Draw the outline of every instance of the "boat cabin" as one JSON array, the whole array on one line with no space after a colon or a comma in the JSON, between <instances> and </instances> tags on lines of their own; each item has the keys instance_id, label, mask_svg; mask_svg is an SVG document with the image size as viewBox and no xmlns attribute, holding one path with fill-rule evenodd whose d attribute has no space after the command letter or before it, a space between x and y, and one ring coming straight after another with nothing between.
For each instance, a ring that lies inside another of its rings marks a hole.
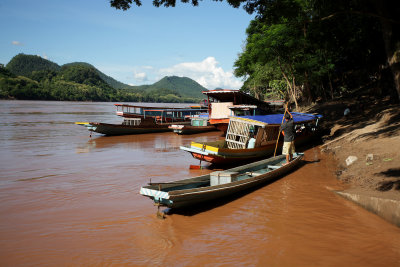
<instances>
[{"instance_id":1,"label":"boat cabin","mask_svg":"<svg viewBox=\"0 0 400 267\"><path fill-rule=\"evenodd\" d=\"M271 114L273 115L253 116L231 117L230 118L225 140L225 147L232 149L256 148L264 145L267 143L277 139L280 131L280 126L283 118L283 114ZM319 120L323 116L310 114L292 112L296 128L301 129L304 131L315 131Z\"/></svg>"},{"instance_id":2,"label":"boat cabin","mask_svg":"<svg viewBox=\"0 0 400 267\"><path fill-rule=\"evenodd\" d=\"M199 106L194 106L183 108L160 107L146 106L140 106L124 104L115 104L116 110L116 115L126 118L150 118L148 117L154 118L158 117L175 118L175 119L170 121L181 121L188 120L187 118L191 116L197 115L204 112L207 112L207 108Z\"/></svg>"}]
</instances>

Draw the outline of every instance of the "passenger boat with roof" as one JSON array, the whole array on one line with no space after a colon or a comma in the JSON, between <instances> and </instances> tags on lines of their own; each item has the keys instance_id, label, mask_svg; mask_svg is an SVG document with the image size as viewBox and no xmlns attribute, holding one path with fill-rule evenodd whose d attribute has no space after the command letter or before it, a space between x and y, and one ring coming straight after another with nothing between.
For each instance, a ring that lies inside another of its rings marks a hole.
<instances>
[{"instance_id":1,"label":"passenger boat with roof","mask_svg":"<svg viewBox=\"0 0 400 267\"><path fill-rule=\"evenodd\" d=\"M147 133L166 132L171 131L168 127L173 124L190 124L190 118L197 115L202 112L204 112L204 108L158 108L156 109L152 108L146 109L145 107L133 106L128 107L135 107L136 110L119 111L117 110L117 115L125 118L121 124L115 124L96 122L76 122L77 125L85 126L91 133L94 132L106 135L117 135L140 134ZM121 105L116 106L121 108ZM122 105L125 107L129 105Z\"/></svg>"},{"instance_id":2,"label":"passenger boat with roof","mask_svg":"<svg viewBox=\"0 0 400 267\"><path fill-rule=\"evenodd\" d=\"M116 115L122 117L127 118L131 118L154 119L162 117L164 122L188 121L190 117L197 115L201 113L208 112L208 108L204 106L200 105L194 105L186 107L179 107L145 106L126 104L114 104L116 108ZM165 112L161 114L164 110Z\"/></svg>"},{"instance_id":3,"label":"passenger boat with roof","mask_svg":"<svg viewBox=\"0 0 400 267\"><path fill-rule=\"evenodd\" d=\"M224 139L210 142L191 142L190 147L182 146L179 149L189 152L194 158L215 164L228 164L245 161L255 160L263 157L267 157L273 155L276 149L280 126L284 114L273 114L271 115L248 116L236 117L230 117L229 125ZM297 129L301 129L301 132L296 136L295 143L297 147L309 141L319 133L318 128L318 123L322 116L310 114L292 112L295 124ZM278 152L280 152L283 142L283 137L278 142Z\"/></svg>"},{"instance_id":4,"label":"passenger boat with roof","mask_svg":"<svg viewBox=\"0 0 400 267\"><path fill-rule=\"evenodd\" d=\"M222 89L213 90L205 91L202 93L207 96L208 109L210 120L210 124L214 126L225 134L229 123L229 118L232 116L245 116L264 115L272 113L272 107L266 102L257 99L248 94L244 93L240 90Z\"/></svg>"}]
</instances>

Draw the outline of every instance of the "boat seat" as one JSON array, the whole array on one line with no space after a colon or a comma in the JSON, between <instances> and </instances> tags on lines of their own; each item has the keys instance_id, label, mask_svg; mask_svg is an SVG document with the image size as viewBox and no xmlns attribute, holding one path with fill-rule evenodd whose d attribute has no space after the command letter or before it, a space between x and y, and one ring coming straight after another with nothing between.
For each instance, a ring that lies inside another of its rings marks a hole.
<instances>
[{"instance_id":1,"label":"boat seat","mask_svg":"<svg viewBox=\"0 0 400 267\"><path fill-rule=\"evenodd\" d=\"M252 172L246 172L247 175L252 176L257 176L262 175L262 173Z\"/></svg>"},{"instance_id":2,"label":"boat seat","mask_svg":"<svg viewBox=\"0 0 400 267\"><path fill-rule=\"evenodd\" d=\"M281 166L268 165L267 168L274 170L280 168Z\"/></svg>"}]
</instances>

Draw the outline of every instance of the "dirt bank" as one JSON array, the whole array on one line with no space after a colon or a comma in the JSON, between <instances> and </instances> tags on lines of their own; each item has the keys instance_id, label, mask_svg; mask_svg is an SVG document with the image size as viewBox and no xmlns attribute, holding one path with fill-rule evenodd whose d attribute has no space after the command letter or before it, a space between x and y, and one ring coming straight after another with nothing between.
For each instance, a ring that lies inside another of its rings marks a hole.
<instances>
[{"instance_id":1,"label":"dirt bank","mask_svg":"<svg viewBox=\"0 0 400 267\"><path fill-rule=\"evenodd\" d=\"M353 198L365 197L392 200L399 204L400 198L400 104L390 104L388 99L374 101L368 97L360 98L361 97L335 101L314 106L308 109L309 112L316 112L324 115L324 121L322 125L325 130L321 147L322 152L333 154L337 161L337 176L348 188L343 192ZM347 107L351 112L345 117L344 112ZM398 222L400 227L400 215L396 215ZM392 209L392 213L400 212Z\"/></svg>"}]
</instances>

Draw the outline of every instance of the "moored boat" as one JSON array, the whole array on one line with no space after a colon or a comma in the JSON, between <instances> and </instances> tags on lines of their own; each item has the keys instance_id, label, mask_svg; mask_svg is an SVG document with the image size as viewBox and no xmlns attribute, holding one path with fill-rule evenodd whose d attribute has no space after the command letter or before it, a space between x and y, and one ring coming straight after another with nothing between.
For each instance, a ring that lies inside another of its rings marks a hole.
<instances>
[{"instance_id":1,"label":"moored boat","mask_svg":"<svg viewBox=\"0 0 400 267\"><path fill-rule=\"evenodd\" d=\"M76 122L76 124L84 126L90 131L110 136L116 135L120 135L141 134L148 133L169 132L170 130L168 127L172 124L170 123L148 124L149 125L143 124L134 125L130 124L127 124L125 119L125 122L121 124L113 124L97 122ZM181 122L181 125L187 124L190 122Z\"/></svg>"},{"instance_id":2,"label":"moored boat","mask_svg":"<svg viewBox=\"0 0 400 267\"><path fill-rule=\"evenodd\" d=\"M116 115L121 117L128 118L140 118L144 119L148 118L153 119L160 118L161 115L165 122L187 121L187 118L197 115L204 112L208 111L207 107L201 106L201 105L185 107L184 108L178 107L168 107L144 106L125 104L114 104L116 108Z\"/></svg>"},{"instance_id":3,"label":"moored boat","mask_svg":"<svg viewBox=\"0 0 400 267\"><path fill-rule=\"evenodd\" d=\"M174 132L180 135L187 134L194 134L212 131L217 131L218 129L213 125L209 124L209 119L207 114L202 116L200 113L199 117L195 117L191 118L191 120L190 125L178 124L174 124L169 126L169 130L170 129Z\"/></svg>"},{"instance_id":4,"label":"moored boat","mask_svg":"<svg viewBox=\"0 0 400 267\"><path fill-rule=\"evenodd\" d=\"M255 115L260 115L271 114L272 110L271 106L267 103L259 100L239 90L221 89L211 90L202 93L208 97L208 107L210 118L210 124L214 125L217 129L225 133L227 129L229 122L229 117L232 116Z\"/></svg>"},{"instance_id":5,"label":"moored boat","mask_svg":"<svg viewBox=\"0 0 400 267\"><path fill-rule=\"evenodd\" d=\"M85 126L90 132L94 132L106 135L119 135L140 134L147 133L166 132L170 131L169 126L173 124L184 125L190 124L190 114L197 115L204 109L182 109L163 109L157 110L151 109L147 110L145 109L142 117L131 117L133 116L124 117L122 124L115 124L96 122L76 122L77 125ZM151 115L147 115L148 111Z\"/></svg>"},{"instance_id":6,"label":"moored boat","mask_svg":"<svg viewBox=\"0 0 400 267\"><path fill-rule=\"evenodd\" d=\"M274 180L280 178L298 166L299 166L304 155L299 153L294 155L293 161L285 165L286 157L282 155L222 171L218 171L205 175L176 181L157 183L149 183L149 185L141 187L140 192L141 195L151 198L157 205L172 208L182 208L192 206L204 202L228 196Z\"/></svg>"},{"instance_id":7,"label":"moored boat","mask_svg":"<svg viewBox=\"0 0 400 267\"><path fill-rule=\"evenodd\" d=\"M263 157L267 157L273 155L278 146L278 153L282 146L283 138L280 139L277 146L277 139L279 135L280 124L282 120L283 114L274 114L272 115L246 116L238 117L230 117L229 124L225 139L216 141L199 143L200 142L191 142L191 147L181 146L180 149L191 153L194 158L215 164L229 164L244 161L256 160ZM323 116L319 115L292 112L296 126L301 132L296 136L295 145L299 146L310 141L319 133L318 128L318 121Z\"/></svg>"}]
</instances>

